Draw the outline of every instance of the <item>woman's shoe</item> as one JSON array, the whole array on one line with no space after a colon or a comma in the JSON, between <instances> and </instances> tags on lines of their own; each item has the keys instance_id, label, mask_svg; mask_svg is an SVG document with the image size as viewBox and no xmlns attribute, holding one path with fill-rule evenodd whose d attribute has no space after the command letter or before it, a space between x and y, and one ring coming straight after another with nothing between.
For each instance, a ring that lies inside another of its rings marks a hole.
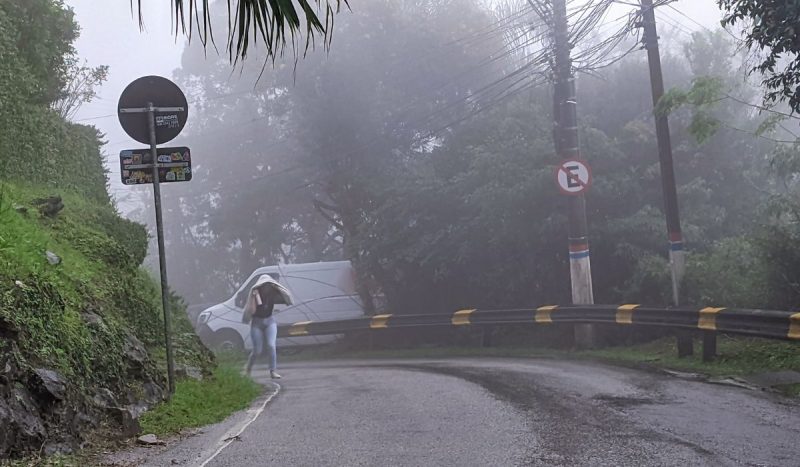
<instances>
[{"instance_id":1,"label":"woman's shoe","mask_svg":"<svg viewBox=\"0 0 800 467\"><path fill-rule=\"evenodd\" d=\"M279 375L276 371L272 370L270 370L270 377L273 379L281 379L281 375Z\"/></svg>"}]
</instances>

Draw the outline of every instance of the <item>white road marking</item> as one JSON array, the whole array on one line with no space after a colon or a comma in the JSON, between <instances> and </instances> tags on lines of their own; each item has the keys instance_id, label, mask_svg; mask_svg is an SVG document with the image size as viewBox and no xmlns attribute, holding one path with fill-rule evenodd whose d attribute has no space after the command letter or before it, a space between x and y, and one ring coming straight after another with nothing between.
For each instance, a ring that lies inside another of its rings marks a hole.
<instances>
[{"instance_id":1,"label":"white road marking","mask_svg":"<svg viewBox=\"0 0 800 467\"><path fill-rule=\"evenodd\" d=\"M197 467L204 467L214 459L226 448L234 441L238 439L243 433L261 414L266 408L269 403L277 396L281 389L280 385L274 382L270 382L275 388L274 392L268 396L260 406L254 410L251 409L252 416L246 421L236 433L227 432L220 441L222 444L213 454Z\"/></svg>"}]
</instances>

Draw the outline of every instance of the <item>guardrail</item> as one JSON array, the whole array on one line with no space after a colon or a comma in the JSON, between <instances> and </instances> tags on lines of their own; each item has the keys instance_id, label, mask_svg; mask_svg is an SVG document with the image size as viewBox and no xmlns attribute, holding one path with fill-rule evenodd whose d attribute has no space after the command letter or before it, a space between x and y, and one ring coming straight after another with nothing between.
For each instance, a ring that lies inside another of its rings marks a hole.
<instances>
[{"instance_id":1,"label":"guardrail","mask_svg":"<svg viewBox=\"0 0 800 467\"><path fill-rule=\"evenodd\" d=\"M474 309L459 310L452 314L421 314L407 315L385 314L362 318L332 321L308 321L279 326L278 335L284 337L311 335L340 334L359 330L431 326L510 325L546 325L554 323L616 324L624 326L639 325L718 332L782 340L800 340L800 312L727 308L658 308L629 304L625 305L587 305L547 306L531 309L486 310Z\"/></svg>"}]
</instances>

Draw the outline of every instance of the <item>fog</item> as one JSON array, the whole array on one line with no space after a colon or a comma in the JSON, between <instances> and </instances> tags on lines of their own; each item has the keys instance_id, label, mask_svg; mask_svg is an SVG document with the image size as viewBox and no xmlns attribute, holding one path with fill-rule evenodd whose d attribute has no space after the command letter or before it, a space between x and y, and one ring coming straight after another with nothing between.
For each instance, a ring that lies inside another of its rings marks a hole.
<instances>
[{"instance_id":1,"label":"fog","mask_svg":"<svg viewBox=\"0 0 800 467\"><path fill-rule=\"evenodd\" d=\"M107 136L111 190L123 212L129 212L138 206L138 196L132 196L132 189L136 194L144 189L124 187L119 182L117 156L121 150L129 149L136 145L121 129L116 116L116 103L123 89L136 77L152 74L170 77L180 64L181 54L188 41L183 35L175 36L169 9L162 0L146 0L142 2L146 28L140 30L136 11L132 11L130 2L123 0L106 1L100 9L95 0L67 0L66 4L73 8L82 33L76 43L76 48L80 57L91 65L108 65L110 69L109 77L94 101L84 105L76 115L75 121L93 124ZM662 8L657 11L661 29L678 30L682 34L706 28L716 28L722 15L714 0L680 0L671 5L676 9ZM631 10L630 6L618 5L608 15L612 18ZM352 9L357 12L359 4L353 3ZM217 28L224 32L224 25L220 24ZM675 10L680 11L691 19L687 19ZM216 55L216 51L210 50L210 55ZM235 73L231 79L237 79Z\"/></svg>"},{"instance_id":2,"label":"fog","mask_svg":"<svg viewBox=\"0 0 800 467\"><path fill-rule=\"evenodd\" d=\"M111 73L99 96L80 110L75 121L93 124L106 134L110 188L121 212L152 227L150 189L119 185L118 151L138 147L120 129L115 113L117 97L130 80L149 73L172 78L185 90L190 103L189 122L183 134L171 144L192 147L196 177L189 183L171 184L163 189L168 259L172 285L192 304L222 301L259 265L348 259L354 263L363 290L380 291L395 310L447 310L467 306L568 302L570 298L565 199L555 186L549 32L525 9L513 26L503 18L505 2L428 2L424 12L410 2L351 2L351 11L338 14L330 51L291 52L266 63L257 48L249 59L233 69L226 55L174 36L168 10L156 0L145 2L146 30L141 32L126 0L99 7L90 0L70 0L82 28L77 51L90 65L109 64ZM769 167L777 143L758 130L765 121L748 103L758 102L762 91L747 82L734 32L719 30L720 13L715 1L680 0L656 9L665 81L676 108L670 117L681 214L686 240L702 267L736 271L725 259L736 248L756 248L756 225L763 222L781 178ZM596 301L616 304L630 298L668 304L670 292L662 196L646 55L637 44L637 35L621 31L635 8L621 2L610 7L575 46L582 157L591 162L595 180L587 195L587 214ZM692 107L685 91L711 77L716 90L730 97ZM690 277L692 293L705 297L731 293L730 288ZM579 26L596 2L569 2L570 20ZM218 37L224 36L225 9L218 2L212 10ZM743 303L755 296L740 291Z\"/></svg>"}]
</instances>

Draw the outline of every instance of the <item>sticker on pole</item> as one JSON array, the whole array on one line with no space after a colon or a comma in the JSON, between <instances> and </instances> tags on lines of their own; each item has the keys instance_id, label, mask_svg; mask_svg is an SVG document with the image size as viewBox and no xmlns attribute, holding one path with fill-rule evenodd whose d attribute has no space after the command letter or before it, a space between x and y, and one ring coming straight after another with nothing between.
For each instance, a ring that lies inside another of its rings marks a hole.
<instances>
[{"instance_id":1,"label":"sticker on pole","mask_svg":"<svg viewBox=\"0 0 800 467\"><path fill-rule=\"evenodd\" d=\"M590 187L592 179L591 170L586 161L572 160L565 160L560 163L556 170L556 181L562 193L569 195L578 195L583 193Z\"/></svg>"},{"instance_id":2,"label":"sticker on pole","mask_svg":"<svg viewBox=\"0 0 800 467\"><path fill-rule=\"evenodd\" d=\"M188 147L177 147L175 148L158 148L159 178L159 183L191 181L192 177L191 155ZM137 150L123 150L120 154L120 167L121 181L123 185L136 185L153 183L153 164L150 149L141 149Z\"/></svg>"}]
</instances>

